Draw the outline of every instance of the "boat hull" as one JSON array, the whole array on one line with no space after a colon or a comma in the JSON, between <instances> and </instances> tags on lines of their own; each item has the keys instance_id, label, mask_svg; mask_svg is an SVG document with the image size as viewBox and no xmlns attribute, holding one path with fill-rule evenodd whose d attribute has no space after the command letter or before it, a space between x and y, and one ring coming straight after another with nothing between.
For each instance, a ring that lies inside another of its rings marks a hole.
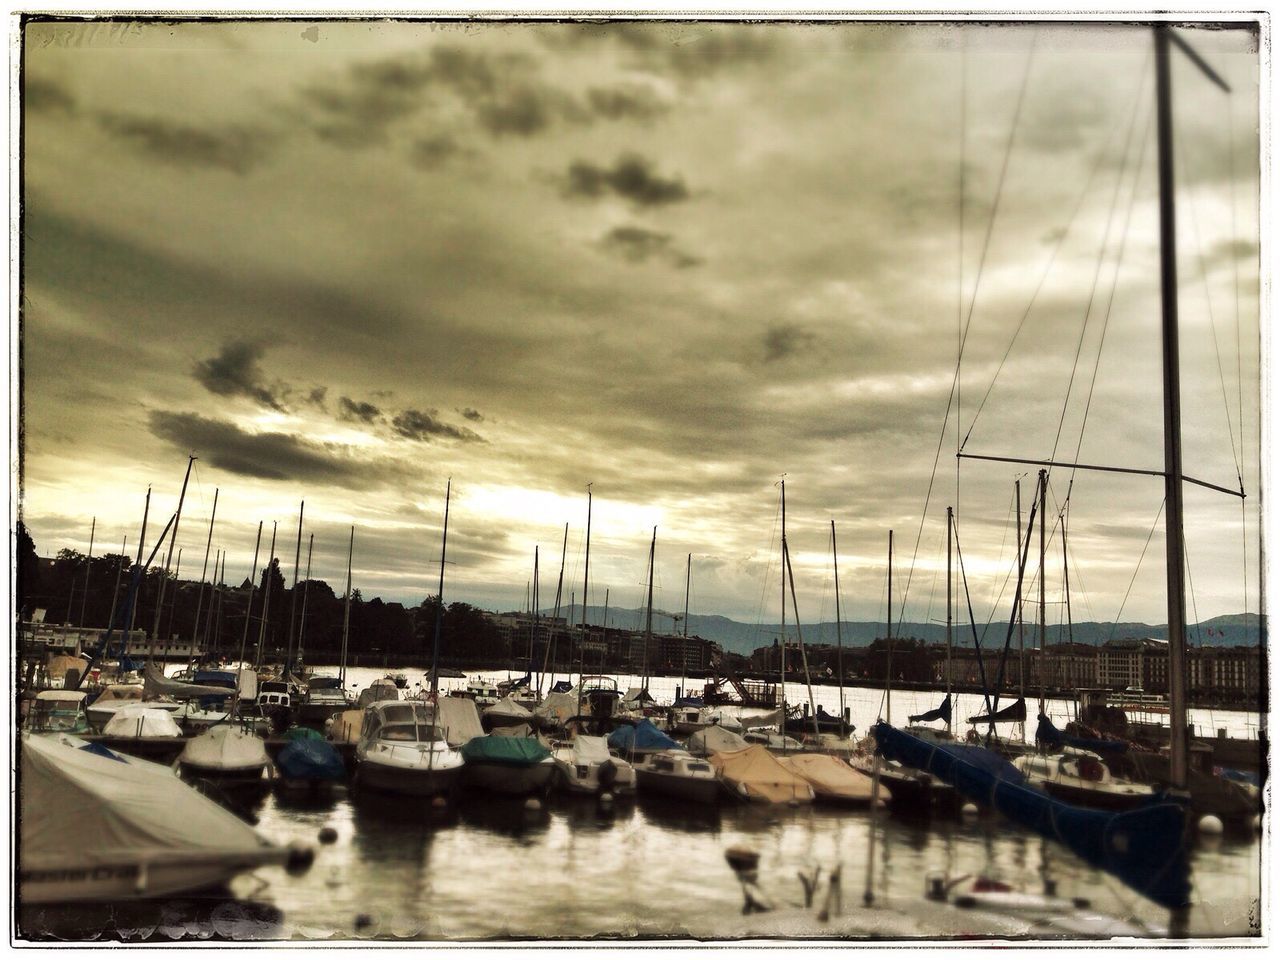
<instances>
[{"instance_id":1,"label":"boat hull","mask_svg":"<svg viewBox=\"0 0 1280 960\"><path fill-rule=\"evenodd\" d=\"M636 775L639 792L646 795L658 795L700 804L717 804L727 796L720 779L698 778L660 773L637 767Z\"/></svg>"},{"instance_id":2,"label":"boat hull","mask_svg":"<svg viewBox=\"0 0 1280 960\"><path fill-rule=\"evenodd\" d=\"M1136 809L1151 802L1153 798L1152 793L1132 793L1100 790L1081 787L1050 781L1044 781L1034 784L1056 799L1073 805L1090 809L1110 811L1124 811Z\"/></svg>"},{"instance_id":3,"label":"boat hull","mask_svg":"<svg viewBox=\"0 0 1280 960\"><path fill-rule=\"evenodd\" d=\"M116 737L105 735L87 735L82 738L90 742L96 742L114 751L154 762L170 765L181 754L187 742L187 737Z\"/></svg>"},{"instance_id":4,"label":"boat hull","mask_svg":"<svg viewBox=\"0 0 1280 960\"><path fill-rule=\"evenodd\" d=\"M24 904L49 904L94 901L118 901L171 896L221 886L240 873L269 862L281 862L282 857L274 856L229 861L225 858L200 859L196 858L146 864L135 862L103 863L80 867L41 869L20 868L18 877L19 899Z\"/></svg>"},{"instance_id":5,"label":"boat hull","mask_svg":"<svg viewBox=\"0 0 1280 960\"><path fill-rule=\"evenodd\" d=\"M497 794L519 796L547 791L555 768L554 764L543 762L520 766L509 764L474 762L468 760L461 775L462 783L470 789Z\"/></svg>"},{"instance_id":6,"label":"boat hull","mask_svg":"<svg viewBox=\"0 0 1280 960\"><path fill-rule=\"evenodd\" d=\"M449 794L458 784L463 767L459 766L414 769L378 763L370 760L359 760L356 770L356 781L359 786L383 792L409 796L435 796Z\"/></svg>"}]
</instances>

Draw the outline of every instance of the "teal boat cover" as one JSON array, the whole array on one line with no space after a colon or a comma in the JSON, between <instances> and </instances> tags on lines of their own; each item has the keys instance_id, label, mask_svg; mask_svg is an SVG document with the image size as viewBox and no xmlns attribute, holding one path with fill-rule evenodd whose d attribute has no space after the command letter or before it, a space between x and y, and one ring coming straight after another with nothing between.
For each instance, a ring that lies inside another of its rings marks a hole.
<instances>
[{"instance_id":1,"label":"teal boat cover","mask_svg":"<svg viewBox=\"0 0 1280 960\"><path fill-rule=\"evenodd\" d=\"M550 751L535 738L488 735L473 738L462 747L461 751L465 760L469 763L487 763L517 766L531 766L540 762L550 756Z\"/></svg>"}]
</instances>

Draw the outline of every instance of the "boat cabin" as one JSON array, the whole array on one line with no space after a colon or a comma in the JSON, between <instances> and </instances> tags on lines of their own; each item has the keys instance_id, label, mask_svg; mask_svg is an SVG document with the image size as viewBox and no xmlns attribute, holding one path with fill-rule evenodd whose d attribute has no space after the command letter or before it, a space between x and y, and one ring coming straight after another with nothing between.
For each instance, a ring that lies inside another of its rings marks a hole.
<instances>
[{"instance_id":1,"label":"boat cabin","mask_svg":"<svg viewBox=\"0 0 1280 960\"><path fill-rule=\"evenodd\" d=\"M89 731L89 724L85 711L86 692L72 690L54 689L39 692L31 705L27 716L26 729L35 733L85 733Z\"/></svg>"},{"instance_id":2,"label":"boat cabin","mask_svg":"<svg viewBox=\"0 0 1280 960\"><path fill-rule=\"evenodd\" d=\"M401 701L376 703L366 709L360 735L361 741L365 743L380 741L407 743L433 743L444 739L443 730L435 723L434 711L430 705L422 701Z\"/></svg>"}]
</instances>

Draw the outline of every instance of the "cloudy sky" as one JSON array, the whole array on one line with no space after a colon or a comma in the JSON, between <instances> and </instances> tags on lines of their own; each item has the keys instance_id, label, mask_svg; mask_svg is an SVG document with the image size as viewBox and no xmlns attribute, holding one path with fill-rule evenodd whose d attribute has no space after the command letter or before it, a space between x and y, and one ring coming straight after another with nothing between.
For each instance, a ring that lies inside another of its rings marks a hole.
<instances>
[{"instance_id":1,"label":"cloudy sky","mask_svg":"<svg viewBox=\"0 0 1280 960\"><path fill-rule=\"evenodd\" d=\"M656 604L683 606L686 554L693 554L692 611L777 622L779 477L786 474L787 526L802 620L833 616L829 521L837 522L843 613L852 619L883 616L888 531L897 539L894 592L908 619L943 617L943 515L954 504L977 618L1008 616L1014 477L1030 502L1035 468L955 459L958 437L966 452L1162 468L1158 267L1151 33L1135 26L854 24L477 24L245 22L28 24L23 62L23 513L42 555L86 546L96 515L99 551L136 544L146 486L154 485L151 538L175 506L188 452L198 456L179 534L184 575L199 573L215 487L220 489L214 545L229 551L228 579L248 574L258 521L276 522L288 577L300 499L315 543L314 573L342 589L348 524L356 524L356 584L367 595L415 602L435 590L446 478L453 478L446 596L495 608L522 607L538 544L544 604L552 603L564 524L570 524L565 592L581 593L587 485L593 484L590 602L640 606L651 532L658 526ZM1242 470L1248 501L1188 487L1186 532L1196 619L1256 607L1258 478L1257 50L1250 32L1185 31L1233 89L1228 96L1175 57L1185 464L1186 473L1233 488ZM1070 489L1071 605L1076 620L1116 617L1164 496L1159 479L1053 471L1051 528ZM1124 608L1124 618L1164 622L1163 526L1156 528ZM1062 546L1050 540L1049 620L1062 616ZM964 328L957 398L949 405Z\"/></svg>"}]
</instances>

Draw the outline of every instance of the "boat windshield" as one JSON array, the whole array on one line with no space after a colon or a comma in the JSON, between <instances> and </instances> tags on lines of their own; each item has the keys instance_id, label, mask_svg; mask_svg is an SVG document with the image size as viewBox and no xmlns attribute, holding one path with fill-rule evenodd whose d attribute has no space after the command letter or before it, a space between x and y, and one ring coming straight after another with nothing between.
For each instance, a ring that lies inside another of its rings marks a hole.
<instances>
[{"instance_id":1,"label":"boat windshield","mask_svg":"<svg viewBox=\"0 0 1280 960\"><path fill-rule=\"evenodd\" d=\"M443 739L440 729L433 724L393 723L383 727L379 734L380 739L387 741L427 743Z\"/></svg>"}]
</instances>

